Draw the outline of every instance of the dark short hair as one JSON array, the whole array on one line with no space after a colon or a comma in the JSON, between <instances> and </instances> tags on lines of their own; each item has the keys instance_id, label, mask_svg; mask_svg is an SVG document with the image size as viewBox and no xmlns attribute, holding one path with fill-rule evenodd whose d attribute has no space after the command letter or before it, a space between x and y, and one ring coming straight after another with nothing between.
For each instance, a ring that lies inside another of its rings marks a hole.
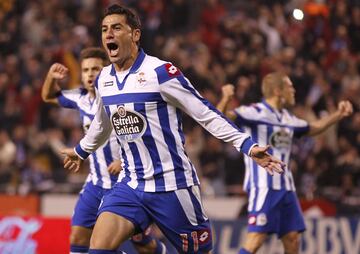
<instances>
[{"instance_id":1,"label":"dark short hair","mask_svg":"<svg viewBox=\"0 0 360 254\"><path fill-rule=\"evenodd\" d=\"M84 59L93 58L98 58L103 60L103 63L105 66L108 61L107 55L105 51L101 48L97 47L89 47L84 49L80 52L80 61L81 63Z\"/></svg>"},{"instance_id":2,"label":"dark short hair","mask_svg":"<svg viewBox=\"0 0 360 254\"><path fill-rule=\"evenodd\" d=\"M138 15L134 12L128 8L121 6L117 4L113 4L107 8L104 14L103 19L107 16L109 15L116 14L123 15L126 17L126 21L129 26L133 29L141 29L141 23Z\"/></svg>"}]
</instances>

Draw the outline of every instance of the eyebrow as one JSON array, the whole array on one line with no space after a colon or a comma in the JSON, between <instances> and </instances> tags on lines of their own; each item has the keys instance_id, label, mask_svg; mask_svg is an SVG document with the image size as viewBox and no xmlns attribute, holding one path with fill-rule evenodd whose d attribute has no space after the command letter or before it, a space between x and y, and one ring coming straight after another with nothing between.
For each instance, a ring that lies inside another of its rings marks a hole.
<instances>
[{"instance_id":1,"label":"eyebrow","mask_svg":"<svg viewBox=\"0 0 360 254\"><path fill-rule=\"evenodd\" d=\"M113 27L119 25L122 27L123 25L120 23L113 23L115 24L106 25L102 25L102 29L104 27L109 27L107 26Z\"/></svg>"}]
</instances>

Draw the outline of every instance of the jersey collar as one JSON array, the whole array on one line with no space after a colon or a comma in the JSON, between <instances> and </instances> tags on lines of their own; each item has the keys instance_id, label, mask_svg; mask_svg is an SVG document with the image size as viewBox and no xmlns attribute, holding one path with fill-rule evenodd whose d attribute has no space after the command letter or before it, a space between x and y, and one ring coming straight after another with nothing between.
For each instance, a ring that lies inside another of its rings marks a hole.
<instances>
[{"instance_id":1,"label":"jersey collar","mask_svg":"<svg viewBox=\"0 0 360 254\"><path fill-rule=\"evenodd\" d=\"M279 122L281 122L283 114L282 115L282 111L283 110L279 111L275 109L264 100L266 99L263 99L262 102L266 108L267 108L274 114L275 114L276 117Z\"/></svg>"},{"instance_id":2,"label":"jersey collar","mask_svg":"<svg viewBox=\"0 0 360 254\"><path fill-rule=\"evenodd\" d=\"M116 71L114 65L115 64L112 64L110 72L110 75L115 76L118 88L120 89L118 90L122 90L127 79L129 75L135 73L139 68L143 62L145 58L146 54L144 52L142 48L139 48L139 53L134 63L131 67L129 71L124 78L122 82L119 81L117 75L116 76Z\"/></svg>"}]
</instances>

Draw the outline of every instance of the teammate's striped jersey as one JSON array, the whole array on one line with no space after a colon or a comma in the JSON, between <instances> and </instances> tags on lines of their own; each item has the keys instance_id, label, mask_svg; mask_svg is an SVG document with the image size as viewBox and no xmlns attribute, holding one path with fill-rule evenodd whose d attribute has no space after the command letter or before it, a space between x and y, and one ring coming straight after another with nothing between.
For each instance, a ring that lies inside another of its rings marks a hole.
<instances>
[{"instance_id":1,"label":"teammate's striped jersey","mask_svg":"<svg viewBox=\"0 0 360 254\"><path fill-rule=\"evenodd\" d=\"M115 134L112 132L108 141L91 154L90 159L90 172L87 181L92 181L94 185L109 189L116 183L118 176L110 174L107 170L107 168L113 160L120 160L119 151L120 148L117 142ZM67 90L63 90L59 93L58 98L59 103L62 107L76 109L79 111L84 131L86 133L98 109L100 100L92 99L86 89L80 88L79 89Z\"/></svg>"},{"instance_id":2,"label":"teammate's striped jersey","mask_svg":"<svg viewBox=\"0 0 360 254\"><path fill-rule=\"evenodd\" d=\"M151 192L169 191L188 187L199 184L199 180L193 165L190 161L184 149L185 141L182 129L181 110L189 115L215 136L227 142L232 142L235 147L245 153L249 152L254 144L249 136L239 131L235 125L227 120L207 101L198 93L190 83L176 67L155 57L148 56L141 50L131 69L121 72L116 72L114 66L110 65L103 68L97 80L97 90L102 99L103 106L98 112L87 134L80 142L75 150L80 157L84 158L106 139L108 133L114 129L120 143L124 169L119 177L119 181L127 183L131 187L142 191Z\"/></svg>"},{"instance_id":3,"label":"teammate's striped jersey","mask_svg":"<svg viewBox=\"0 0 360 254\"><path fill-rule=\"evenodd\" d=\"M283 174L276 173L272 176L267 173L265 169L259 166L254 162L245 157L244 158L246 169L244 184L244 189L248 191L253 188L267 188L277 190L290 190L295 191L294 180L291 171L288 167L289 166L292 140L294 136L301 136L309 131L309 126L307 122L298 118L285 109L279 112L264 101L248 106L241 106L235 109L236 118L235 123L251 136L253 140L262 146L270 145L269 153L286 163L287 166Z\"/></svg>"}]
</instances>

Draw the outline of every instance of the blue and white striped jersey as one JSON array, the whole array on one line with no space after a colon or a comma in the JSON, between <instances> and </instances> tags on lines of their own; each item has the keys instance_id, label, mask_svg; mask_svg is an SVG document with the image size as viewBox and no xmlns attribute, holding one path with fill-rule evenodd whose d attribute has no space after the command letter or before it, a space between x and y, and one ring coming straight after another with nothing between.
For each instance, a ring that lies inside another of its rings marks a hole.
<instances>
[{"instance_id":1,"label":"blue and white striped jersey","mask_svg":"<svg viewBox=\"0 0 360 254\"><path fill-rule=\"evenodd\" d=\"M114 131L110 136L108 141L91 154L90 161L90 172L86 182L91 181L93 184L109 190L116 182L118 177L119 176L110 174L107 170L107 168L113 160L117 160L120 159L119 152L120 146L119 148ZM86 89L82 88L69 90L63 90L59 93L58 98L59 103L62 107L76 109L79 111L83 128L86 134L99 106L100 100L90 98L89 94Z\"/></svg>"},{"instance_id":2,"label":"blue and white striped jersey","mask_svg":"<svg viewBox=\"0 0 360 254\"><path fill-rule=\"evenodd\" d=\"M198 93L190 83L176 67L155 57L147 55L141 50L131 69L121 72L116 72L114 66L110 65L103 68L97 80L97 90L102 99L103 106L98 112L87 134L75 149L76 153L82 158L86 158L97 146L106 140L108 134L114 129L121 146L121 153L123 161L123 170L119 177L119 181L127 183L132 188L147 192L153 192L170 191L184 188L199 184L199 180L193 165L190 161L184 149L185 141L182 129L181 110L189 115L216 137L227 142L231 142L239 150L248 153L254 144L249 135L240 132L235 125L223 117L221 113Z\"/></svg>"},{"instance_id":3,"label":"blue and white striped jersey","mask_svg":"<svg viewBox=\"0 0 360 254\"><path fill-rule=\"evenodd\" d=\"M236 116L235 123L251 136L253 140L261 146L270 145L269 153L280 159L287 164L283 174L276 173L272 176L267 173L265 169L259 166L254 162L248 158L244 157L246 169L244 184L244 189L249 192L252 188L261 188L279 190L288 190L295 191L294 180L291 171L288 167L289 166L292 140L294 136L301 136L309 131L309 126L307 122L298 118L285 109L281 111L274 109L264 101L248 106L240 106L234 110Z\"/></svg>"}]
</instances>

